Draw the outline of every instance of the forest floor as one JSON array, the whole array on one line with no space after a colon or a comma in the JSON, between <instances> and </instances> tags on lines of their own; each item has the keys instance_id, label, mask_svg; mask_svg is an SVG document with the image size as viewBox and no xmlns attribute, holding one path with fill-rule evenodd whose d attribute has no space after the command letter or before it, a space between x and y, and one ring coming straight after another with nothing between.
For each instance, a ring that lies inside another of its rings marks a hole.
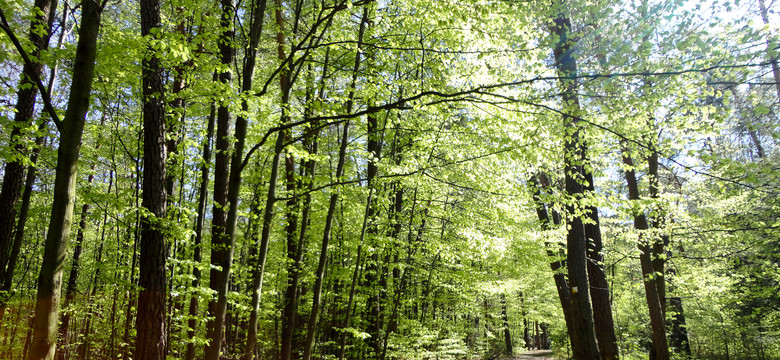
<instances>
[{"instance_id":1,"label":"forest floor","mask_svg":"<svg viewBox=\"0 0 780 360\"><path fill-rule=\"evenodd\" d=\"M551 360L555 359L552 350L532 350L521 354L515 355L512 357L508 357L500 358L500 360Z\"/></svg>"}]
</instances>

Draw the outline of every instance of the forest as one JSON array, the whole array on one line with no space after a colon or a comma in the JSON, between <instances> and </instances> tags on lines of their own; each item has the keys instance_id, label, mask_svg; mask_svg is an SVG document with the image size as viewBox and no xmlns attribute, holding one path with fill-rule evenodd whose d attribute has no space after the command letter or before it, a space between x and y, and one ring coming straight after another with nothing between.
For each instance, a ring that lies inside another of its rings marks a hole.
<instances>
[{"instance_id":1,"label":"forest","mask_svg":"<svg viewBox=\"0 0 780 360\"><path fill-rule=\"evenodd\" d=\"M551 349L557 359L598 360L667 359L780 360L780 4L767 0L0 0L0 359L268 360L313 359L509 359L531 349Z\"/></svg>"}]
</instances>

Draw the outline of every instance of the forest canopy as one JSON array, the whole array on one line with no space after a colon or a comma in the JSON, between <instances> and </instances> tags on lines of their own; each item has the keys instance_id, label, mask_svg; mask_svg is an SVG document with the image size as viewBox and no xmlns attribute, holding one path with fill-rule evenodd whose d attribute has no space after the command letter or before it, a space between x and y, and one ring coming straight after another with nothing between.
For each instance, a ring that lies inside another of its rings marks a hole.
<instances>
[{"instance_id":1,"label":"forest canopy","mask_svg":"<svg viewBox=\"0 0 780 360\"><path fill-rule=\"evenodd\" d=\"M780 67L780 18L775 0L505 0L219 0L0 0L0 359L283 359L490 359L540 348L566 359L780 359Z\"/></svg>"}]
</instances>

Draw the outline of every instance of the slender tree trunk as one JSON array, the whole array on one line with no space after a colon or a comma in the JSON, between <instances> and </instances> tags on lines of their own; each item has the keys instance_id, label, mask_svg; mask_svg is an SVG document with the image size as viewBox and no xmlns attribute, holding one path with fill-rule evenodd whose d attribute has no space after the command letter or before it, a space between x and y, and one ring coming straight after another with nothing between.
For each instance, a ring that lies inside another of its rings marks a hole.
<instances>
[{"instance_id":1,"label":"slender tree trunk","mask_svg":"<svg viewBox=\"0 0 780 360\"><path fill-rule=\"evenodd\" d=\"M322 289L324 277L328 256L328 248L330 240L333 221L335 214L339 196L339 190L330 195L328 210L325 221L318 265L313 292L312 310L309 317L306 340L304 344L304 351L303 360L309 360L311 356L314 342L314 337L318 320ZM335 177L335 181L340 182L343 176L346 157L347 146L349 142L349 132L350 122L346 121L343 126L339 151L339 155ZM361 62L361 56L359 50L355 57L349 94L346 106L346 113L351 113L354 105L355 87ZM364 7L358 34L358 47L361 46L366 27L367 15L367 11Z\"/></svg>"},{"instance_id":2,"label":"slender tree trunk","mask_svg":"<svg viewBox=\"0 0 780 360\"><path fill-rule=\"evenodd\" d=\"M132 309L136 307L137 299L137 293L132 286L128 291L125 315L124 329L122 345L123 349L123 359L130 359L132 347L130 343L135 341L131 339L131 330L134 318ZM130 259L130 270L127 281L132 285L137 285L137 279L136 272L138 260L138 248L140 241L141 213L136 210L134 226L127 230L128 234L132 233L133 239L133 244L130 250L131 254ZM138 209L141 205L138 199L141 199L141 187L142 169L141 162L143 158L133 158L135 165L135 176L133 204ZM143 129L138 132L137 147L142 148ZM121 237L118 232L117 238Z\"/></svg>"},{"instance_id":3,"label":"slender tree trunk","mask_svg":"<svg viewBox=\"0 0 780 360\"><path fill-rule=\"evenodd\" d=\"M369 209L372 205L373 197L373 188L369 186L369 193L366 202L366 206L364 211L364 215L357 252L354 271L353 271L347 305L344 315L343 326L340 328L349 328L351 324L351 319L353 308L356 288L359 281L361 270L361 265L363 254L363 245L367 231ZM345 334L341 334L339 350L337 356L338 360L343 360L345 355L346 345L347 338Z\"/></svg>"},{"instance_id":4,"label":"slender tree trunk","mask_svg":"<svg viewBox=\"0 0 780 360\"><path fill-rule=\"evenodd\" d=\"M666 248L669 243L669 235L663 234L653 240L652 247L653 256L652 263L654 273L654 280L657 291L662 313L665 317L667 303L666 294L666 259L667 253ZM654 141L650 145L651 154L648 158L649 194L651 198L658 200L660 184L658 176L658 155ZM664 218L662 209L657 208L650 220L650 224L654 228L659 229L663 226Z\"/></svg>"},{"instance_id":5,"label":"slender tree trunk","mask_svg":"<svg viewBox=\"0 0 780 360\"><path fill-rule=\"evenodd\" d=\"M652 331L652 347L650 355L650 360L668 360L670 357L666 337L664 322L664 316L654 278L654 271L652 261L652 251L648 240L642 238L642 231L649 229L646 217L642 212L634 214L634 227L641 232L638 246L640 251L640 260L647 303L649 311ZM626 166L625 175L629 193L629 199L636 201L640 199L636 176L633 163L628 153L628 149L624 148L623 161Z\"/></svg>"},{"instance_id":6,"label":"slender tree trunk","mask_svg":"<svg viewBox=\"0 0 780 360\"><path fill-rule=\"evenodd\" d=\"M71 85L67 111L61 125L51 218L48 230L41 269L38 280L35 317L33 321L33 336L28 360L44 359L51 360L55 354L58 315L64 258L67 246L75 197L79 152L89 103L95 64L101 9L94 0L85 0L82 4L82 20L80 28L75 61L73 67L73 81Z\"/></svg>"},{"instance_id":7,"label":"slender tree trunk","mask_svg":"<svg viewBox=\"0 0 780 360\"><path fill-rule=\"evenodd\" d=\"M82 206L78 228L75 243L75 247L72 258L71 269L69 276L65 294L65 304L66 308L74 299L77 291L77 285L80 269L80 257L82 253L83 243L85 236L84 232L87 225L87 220L91 206L85 202ZM68 334L71 317L71 313L66 313L63 317L60 329L60 343L63 345L58 353L60 359L65 360L69 351L68 346L69 339ZM96 151L101 148L102 137L99 133L97 139L95 146ZM87 187L91 186L94 180L94 174L90 173L87 180ZM96 166L92 164L89 171L94 172ZM101 127L105 122L105 116L103 116L100 123ZM108 191L110 194L110 186Z\"/></svg>"},{"instance_id":8,"label":"slender tree trunk","mask_svg":"<svg viewBox=\"0 0 780 360\"><path fill-rule=\"evenodd\" d=\"M38 87L34 85L34 79L41 79L44 64L36 62L24 64L18 87L13 126L9 138L12 142L15 154L5 166L0 194L0 279L4 279L10 261L11 249L13 241L13 232L16 221L16 209L25 179L25 173L24 158L28 156L25 141L28 134L23 134L22 129L28 126L33 118L38 91ZM28 37L32 46L32 50L29 55L34 59L38 59L42 51L48 47L57 5L56 0L36 0L32 11L34 15L31 22ZM5 301L5 294L0 292L0 303Z\"/></svg>"},{"instance_id":9,"label":"slender tree trunk","mask_svg":"<svg viewBox=\"0 0 780 360\"><path fill-rule=\"evenodd\" d=\"M306 241L311 205L311 192L313 188L316 163L312 158L301 163L301 179L296 185L302 187L303 183L307 184L302 211L300 232L297 243L293 246L291 227L288 228L288 278L284 301L284 307L282 315L282 329L281 356L283 360L290 359L294 344L294 336L298 315L298 300L300 293L300 284L303 256ZM304 148L311 154L316 155L318 148L318 142L319 130L304 137ZM312 103L313 86L311 73L307 85L304 119L311 117L310 111ZM288 201L288 211L297 205ZM318 128L318 124L314 123L313 128ZM289 189L291 179L288 178L288 187ZM327 68L327 54L325 65ZM288 169L288 177L290 169ZM324 82L324 75L322 81Z\"/></svg>"},{"instance_id":10,"label":"slender tree trunk","mask_svg":"<svg viewBox=\"0 0 780 360\"><path fill-rule=\"evenodd\" d=\"M36 145L30 159L33 165L28 166L19 214L10 255L4 277L0 279L3 282L0 285L0 322L3 320L5 311L7 306L6 302L12 294L13 278L23 243L26 224L31 201L32 193L37 171L36 166L40 152L40 148L44 142L45 136L39 136L36 140ZM38 130L43 130L45 124L43 122Z\"/></svg>"},{"instance_id":11,"label":"slender tree trunk","mask_svg":"<svg viewBox=\"0 0 780 360\"><path fill-rule=\"evenodd\" d=\"M231 119L228 104L219 103L217 110L217 122L215 154L214 183L212 217L211 265L209 280L209 286L216 293L216 298L212 297L208 304L208 318L206 336L208 340L205 350L205 360L219 360L222 345L225 334L225 319L227 308L227 297L230 273L233 255L233 246L232 239L227 229L228 223L229 202L228 198L230 175L230 143L229 132ZM232 65L235 55L235 32L233 22L235 14L235 3L231 0L221 0L220 34L218 40L220 63L229 69ZM219 79L222 84L230 86L232 80L232 74L231 70L225 70L219 75Z\"/></svg>"},{"instance_id":12,"label":"slender tree trunk","mask_svg":"<svg viewBox=\"0 0 780 360\"><path fill-rule=\"evenodd\" d=\"M141 231L139 273L139 288L136 328L137 332L134 360L165 360L168 339L165 322L167 281L166 271L167 249L164 224L167 206L166 175L167 157L165 107L166 103L162 69L157 55L153 52L143 60L142 74L144 99L143 106L143 162L142 207L149 212L141 220ZM154 35L155 29L161 29L160 7L159 0L141 0L141 28L143 36Z\"/></svg>"},{"instance_id":13,"label":"slender tree trunk","mask_svg":"<svg viewBox=\"0 0 780 360\"><path fill-rule=\"evenodd\" d=\"M592 307L593 307L594 324L600 352L603 360L618 360L619 355L615 333L609 287L603 265L604 258L602 252L603 246L597 207L592 205L587 207L587 215L590 220L585 225L585 232L588 239L587 258L588 278L590 286ZM586 192L595 194L595 187L592 172L584 166L583 170L587 184Z\"/></svg>"},{"instance_id":14,"label":"slender tree trunk","mask_svg":"<svg viewBox=\"0 0 780 360\"><path fill-rule=\"evenodd\" d=\"M552 241L547 244L547 256L552 259L550 266L553 272L553 276L567 329L569 334L573 334L570 303L570 291L565 274L566 266L564 259L566 256L566 250L564 246L557 242ZM543 231L548 231L554 229L554 226L559 226L561 222L560 216L553 210L552 219L550 219L550 215L541 198L542 192L540 188L537 188L533 197L536 207L537 216L540 222ZM551 187L546 177L543 174L540 178L542 186L549 192ZM536 186L536 179L532 178L531 181L532 186Z\"/></svg>"},{"instance_id":15,"label":"slender tree trunk","mask_svg":"<svg viewBox=\"0 0 780 360\"><path fill-rule=\"evenodd\" d=\"M579 201L583 198L585 180L582 169L586 158L583 141L580 137L581 129L578 118L580 110L578 101L576 76L577 70L576 60L573 54L573 40L569 39L570 21L561 9L556 17L553 32L558 40L554 48L555 61L558 71L562 76L560 83L563 92L564 124L566 129L565 144L564 167L566 191L572 201ZM575 205L571 204L565 207L568 214L567 253L567 262L569 275L572 328L570 335L574 358L580 360L600 360L601 356L596 341L593 315L590 302L586 252L587 240L582 218L578 215L579 211Z\"/></svg>"},{"instance_id":16,"label":"slender tree trunk","mask_svg":"<svg viewBox=\"0 0 780 360\"><path fill-rule=\"evenodd\" d=\"M256 259L250 259L250 263L252 278L251 306L247 334L247 339L244 351L244 360L250 360L254 358L255 350L257 343L257 328L259 312L260 297L262 290L263 278L267 256L271 228L274 215L274 205L276 201L276 184L278 180L279 165L281 156L284 146L284 135L279 131L274 148L274 154L271 165L271 173L269 179L269 186L265 204L265 209L263 213L263 222L260 241L255 244L257 257Z\"/></svg>"},{"instance_id":17,"label":"slender tree trunk","mask_svg":"<svg viewBox=\"0 0 780 360\"><path fill-rule=\"evenodd\" d=\"M209 174L211 159L211 148L215 130L216 108L212 105L207 127L207 135L203 142L203 162L201 165L201 176L198 194L198 211L195 226L195 237L193 243L193 260L194 264L192 272L192 288L197 291L191 296L188 311L189 317L188 324L187 337L191 340L195 337L198 324L198 307L199 298L197 289L200 285L201 273L199 265L202 260L201 256L206 210L206 201L208 196ZM187 345L187 349L185 355L186 360L195 360L196 345L194 341L190 341Z\"/></svg>"},{"instance_id":18,"label":"slender tree trunk","mask_svg":"<svg viewBox=\"0 0 780 360\"><path fill-rule=\"evenodd\" d=\"M501 294L501 298L502 312L501 314L503 323L504 333L504 338L506 350L505 352L508 356L513 354L513 348L511 338L511 333L509 325L507 310L506 297L504 294Z\"/></svg>"}]
</instances>

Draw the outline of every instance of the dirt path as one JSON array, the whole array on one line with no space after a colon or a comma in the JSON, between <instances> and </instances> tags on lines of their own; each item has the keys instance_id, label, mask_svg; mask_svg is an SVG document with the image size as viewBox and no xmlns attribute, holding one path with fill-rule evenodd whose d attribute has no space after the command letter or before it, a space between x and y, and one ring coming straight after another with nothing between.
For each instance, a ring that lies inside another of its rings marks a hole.
<instances>
[{"instance_id":1,"label":"dirt path","mask_svg":"<svg viewBox=\"0 0 780 360\"><path fill-rule=\"evenodd\" d=\"M534 351L529 351L522 354L516 355L512 357L501 358L501 360L552 360L554 359L552 350L532 350Z\"/></svg>"}]
</instances>

